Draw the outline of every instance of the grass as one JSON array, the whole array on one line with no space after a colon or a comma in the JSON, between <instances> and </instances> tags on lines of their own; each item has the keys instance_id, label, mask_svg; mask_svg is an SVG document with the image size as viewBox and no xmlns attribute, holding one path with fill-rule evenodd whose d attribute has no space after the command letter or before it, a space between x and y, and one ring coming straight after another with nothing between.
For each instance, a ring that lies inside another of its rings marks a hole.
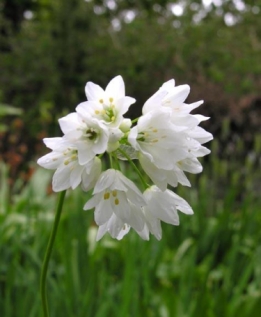
<instances>
[{"instance_id":1,"label":"grass","mask_svg":"<svg viewBox=\"0 0 261 317\"><path fill-rule=\"evenodd\" d=\"M217 159L218 144L213 142L212 147L213 151L205 170L200 176L189 175L193 188L183 188L179 186L177 192L191 204L195 213L192 217L180 214L180 227L163 224L163 237L160 242L153 238L148 242L141 240L133 231L121 241L116 241L106 236L99 243L95 242L96 227L93 221L93 213L82 209L90 194L77 190L68 192L48 272L47 289L51 317L105 317L109 316L140 317L214 317L218 316L233 317L259 317L261 309L261 224L260 171L249 156L244 163ZM8 171L1 165L0 214L0 316L9 317L37 317L42 315L39 288L39 282L41 265L54 217L56 195L47 193L51 174L39 168L25 187L18 183L11 194L7 184Z\"/></svg>"}]
</instances>

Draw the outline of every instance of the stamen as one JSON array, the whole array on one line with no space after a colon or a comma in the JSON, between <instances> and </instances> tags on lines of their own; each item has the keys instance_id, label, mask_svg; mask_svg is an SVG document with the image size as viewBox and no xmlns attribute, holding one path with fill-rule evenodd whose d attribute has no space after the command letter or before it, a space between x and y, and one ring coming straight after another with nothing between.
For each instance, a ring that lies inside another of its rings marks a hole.
<instances>
[{"instance_id":1,"label":"stamen","mask_svg":"<svg viewBox=\"0 0 261 317\"><path fill-rule=\"evenodd\" d=\"M104 200L108 200L110 197L110 193L108 192L106 193L104 193Z\"/></svg>"},{"instance_id":2,"label":"stamen","mask_svg":"<svg viewBox=\"0 0 261 317\"><path fill-rule=\"evenodd\" d=\"M70 159L64 161L64 165L68 165L70 163Z\"/></svg>"}]
</instances>

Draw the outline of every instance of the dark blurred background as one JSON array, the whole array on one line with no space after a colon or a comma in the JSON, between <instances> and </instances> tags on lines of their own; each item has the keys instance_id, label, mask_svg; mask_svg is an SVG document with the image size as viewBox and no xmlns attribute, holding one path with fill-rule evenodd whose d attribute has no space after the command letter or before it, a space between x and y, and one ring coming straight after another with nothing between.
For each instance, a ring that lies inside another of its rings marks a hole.
<instances>
[{"instance_id":1,"label":"dark blurred background","mask_svg":"<svg viewBox=\"0 0 261 317\"><path fill-rule=\"evenodd\" d=\"M102 1L94 0L0 0L0 115L1 121L0 144L0 159L8 163L13 177L28 177L28 163L34 160L46 151L41 138L61 135L57 122L59 117L73 111L78 103L85 100L84 87L87 81L92 81L104 87L110 79L119 74L123 76L126 86L126 94L137 98L137 103L132 106L129 115L135 117L140 114L143 103L168 79L175 78L177 85L187 83L192 87L188 102L204 99L205 103L196 111L212 117L204 126L219 140L218 155L229 159L236 156L240 160L249 155L253 161L257 161L260 148L261 104L261 0L212 0L154 1L146 0L134 1L106 0Z\"/></svg>"},{"instance_id":2,"label":"dark blurred background","mask_svg":"<svg viewBox=\"0 0 261 317\"><path fill-rule=\"evenodd\" d=\"M115 75L122 75L126 85L126 94L137 99L137 103L131 106L130 114L133 118L140 114L144 102L167 80L175 78L177 85L188 83L191 87L188 103L204 99L204 104L194 111L212 117L201 125L214 134L214 140L206 145L213 152L201 160L205 170L199 175L188 175L192 188L178 186L174 191L188 201L195 213L193 217L180 214L180 227L163 224L163 239L159 242L152 237L149 242L145 242L132 232L120 242L105 237L97 244L94 240L97 231L92 212L83 211L83 207L90 196L80 190L68 191L48 272L47 290L51 316L60 317L76 316L117 317L259 317L261 309L261 194L261 0L182 0L176 1L124 0L0 0L0 317L41 317L39 279L43 257L53 222L56 198L50 185L51 173L37 166L36 159L48 152L41 139L61 135L57 119L75 110L78 103L86 100L84 88L87 81L92 81L104 87ZM124 168L125 174L135 181L135 172Z\"/></svg>"}]
</instances>

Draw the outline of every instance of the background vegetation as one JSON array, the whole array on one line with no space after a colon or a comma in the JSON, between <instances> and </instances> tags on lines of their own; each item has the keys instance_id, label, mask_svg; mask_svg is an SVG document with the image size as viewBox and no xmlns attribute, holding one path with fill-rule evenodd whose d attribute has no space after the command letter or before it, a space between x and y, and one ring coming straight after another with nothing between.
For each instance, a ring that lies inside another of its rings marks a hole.
<instances>
[{"instance_id":1,"label":"background vegetation","mask_svg":"<svg viewBox=\"0 0 261 317\"><path fill-rule=\"evenodd\" d=\"M52 316L85 316L212 317L219 316L258 317L261 310L261 213L260 185L261 121L261 37L260 0L187 0L176 2L167 1L65 0L0 0L0 164L0 317L40 316L39 276L43 256L53 220L56 196L51 193L50 182L51 174L36 167L35 160L46 151L42 143L42 137L60 135L57 118L73 110L78 103L86 99L84 92L85 83L90 80L104 86L114 75L121 74L125 80L127 95L134 96L139 102L130 109L130 116L138 116L145 100L166 80L175 77L177 84L188 83L192 89L188 102L204 99L206 103L198 110L212 118L203 126L214 134L215 141L211 143L212 154L204 161L205 171L198 177L190 177L192 189L177 188L177 192L192 205L195 215L191 217L181 215L181 225L174 228L165 224L162 241L145 242L132 233L120 242L105 238L97 244L94 240L96 228L93 222L93 214L83 211L82 206L89 196L78 191L68 193L48 277L48 294Z\"/></svg>"}]
</instances>

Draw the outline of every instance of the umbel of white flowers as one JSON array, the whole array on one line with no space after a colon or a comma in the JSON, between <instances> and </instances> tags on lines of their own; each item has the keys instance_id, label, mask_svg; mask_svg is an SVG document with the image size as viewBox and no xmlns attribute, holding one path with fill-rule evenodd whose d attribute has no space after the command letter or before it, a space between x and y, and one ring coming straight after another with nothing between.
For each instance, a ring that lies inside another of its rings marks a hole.
<instances>
[{"instance_id":1,"label":"umbel of white flowers","mask_svg":"<svg viewBox=\"0 0 261 317\"><path fill-rule=\"evenodd\" d=\"M200 173L203 168L197 158L209 154L210 150L201 145L213 139L212 134L199 127L200 122L209 119L201 115L190 114L191 111L201 105L203 101L187 104L185 102L191 88L187 85L176 86L173 79L163 84L156 93L149 98L143 106L141 117L132 121L124 116L128 109L136 100L131 97L125 96L125 85L121 76L117 76L110 81L105 90L91 82L87 83L85 89L87 101L81 103L76 107L76 111L58 120L64 137L44 138L44 142L51 152L38 159L38 164L45 168L55 170L52 183L54 192L75 188L80 185L85 192L93 189L93 197L85 204L84 209L88 210L94 208L94 217L98 227L97 240L101 239L107 231L114 238L121 239L132 227L143 239L148 240L150 233L158 239L162 237L161 221L174 225L179 225L178 210L186 214L193 214L193 210L185 200L166 187L175 187L179 184L190 187L190 183L184 172L194 173ZM124 161L131 166L141 179L141 185L145 188L143 193L130 179L122 174L120 161ZM110 159L110 168L105 171L102 163L102 158L106 152ZM145 172L152 183L147 183L143 176ZM135 160L139 161L142 171L135 165Z\"/></svg>"}]
</instances>

